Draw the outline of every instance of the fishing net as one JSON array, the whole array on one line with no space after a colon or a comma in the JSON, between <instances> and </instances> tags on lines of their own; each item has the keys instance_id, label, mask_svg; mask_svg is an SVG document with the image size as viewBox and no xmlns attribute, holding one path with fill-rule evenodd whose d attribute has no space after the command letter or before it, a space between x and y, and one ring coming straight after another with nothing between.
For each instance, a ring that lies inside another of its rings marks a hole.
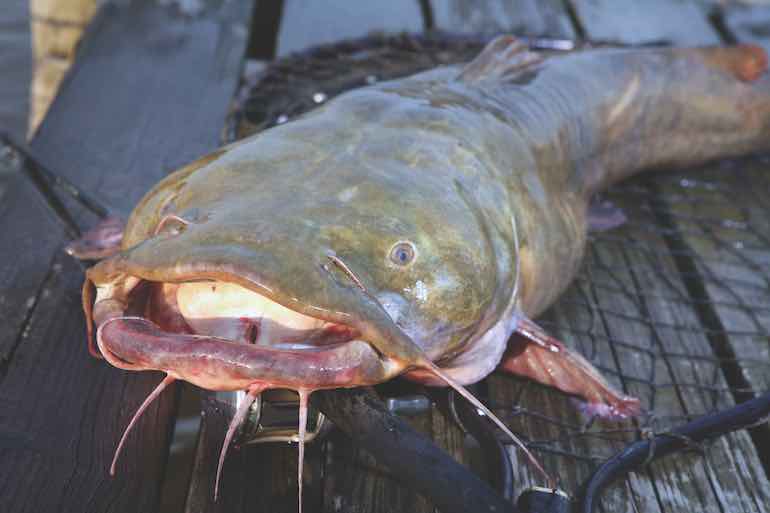
<instances>
[{"instance_id":1,"label":"fishing net","mask_svg":"<svg viewBox=\"0 0 770 513\"><path fill-rule=\"evenodd\" d=\"M592 234L581 273L567 292L539 321L542 326L591 360L616 387L641 398L647 413L634 422L607 422L581 416L571 397L525 380L495 374L483 382L480 391L483 399L526 440L528 445L545 460L546 467L558 474L566 488L574 489L593 467L632 440L736 403L770 388L770 202L766 196L770 188L770 162L758 157L708 165L701 168L645 175L619 184L596 200L620 207L629 221L616 229ZM278 61L252 75L240 93L228 127L227 139L233 140L288 121L347 90L442 65L469 61L489 38L439 35L369 37L316 48ZM722 451L752 450L754 443L766 469L770 466L770 434L761 426L748 435L733 436ZM571 48L572 42L534 39L529 43L543 49ZM721 456L708 449L705 453L706 463L719 466ZM515 477L527 483L532 477L525 471Z\"/></svg>"}]
</instances>

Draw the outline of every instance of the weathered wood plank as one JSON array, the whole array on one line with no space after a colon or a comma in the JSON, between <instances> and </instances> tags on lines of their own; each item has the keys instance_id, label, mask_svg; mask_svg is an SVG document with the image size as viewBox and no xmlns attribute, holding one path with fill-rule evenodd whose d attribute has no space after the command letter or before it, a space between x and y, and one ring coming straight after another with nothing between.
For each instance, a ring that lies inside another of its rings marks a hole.
<instances>
[{"instance_id":1,"label":"weathered wood plank","mask_svg":"<svg viewBox=\"0 0 770 513\"><path fill-rule=\"evenodd\" d=\"M30 84L32 61L32 56L29 15L29 0L5 0L0 15L0 68L3 72L0 82L0 129L9 131L20 139L25 136L30 102Z\"/></svg>"},{"instance_id":2,"label":"weathered wood plank","mask_svg":"<svg viewBox=\"0 0 770 513\"><path fill-rule=\"evenodd\" d=\"M561 0L520 0L516 1L494 0L487 0L475 2L468 2L464 0L431 0L436 29L465 33L486 33L491 34L505 32L522 35L545 36L559 38L575 38L575 30Z\"/></svg>"},{"instance_id":3,"label":"weathered wood plank","mask_svg":"<svg viewBox=\"0 0 770 513\"><path fill-rule=\"evenodd\" d=\"M725 8L723 16L724 25L737 40L743 42L751 42L763 46L766 50L770 51L770 5L749 5L731 4Z\"/></svg>"},{"instance_id":4,"label":"weathered wood plank","mask_svg":"<svg viewBox=\"0 0 770 513\"><path fill-rule=\"evenodd\" d=\"M584 272L576 283L544 319L555 334L595 362L615 384L642 399L644 405L660 419L649 427L662 430L677 423L686 415L695 415L734 404L728 385L700 322L700 318L664 240L651 229L658 222L651 204L649 191L636 191L634 184L622 188L611 195L613 201L623 206L631 220L626 226L597 238L591 245ZM625 489L618 487L603 500L606 511L768 511L770 488L750 438L743 432L720 441L707 451L706 465L695 456L672 457L652 465L648 475L635 475ZM561 440L561 444L547 443L550 449L558 448L581 455L605 456L619 445L592 438L582 446L576 430L559 429L554 423L521 417L513 426L537 440ZM528 411L573 424L577 421L573 407L565 401L558 403L560 394L530 386L531 391L522 396L519 404ZM566 489L573 490L586 475L575 458L545 455L546 466L560 475ZM506 390L501 378L490 379L490 387L497 402L514 396L514 391ZM605 423L589 430L588 435L624 426ZM532 480L531 471L525 470L519 478L527 483Z\"/></svg>"},{"instance_id":5,"label":"weathered wood plank","mask_svg":"<svg viewBox=\"0 0 770 513\"><path fill-rule=\"evenodd\" d=\"M39 289L49 271L55 252L60 246L64 231L43 198L20 168L20 162L12 162L9 156L0 161L2 180L2 192L0 196L0 227L4 228L3 235L0 240L0 317L4 320L0 329L0 369L4 368L18 344L18 336L22 331L29 315L38 299ZM38 255L45 261L17 256Z\"/></svg>"},{"instance_id":6,"label":"weathered wood plank","mask_svg":"<svg viewBox=\"0 0 770 513\"><path fill-rule=\"evenodd\" d=\"M641 232L656 224L656 215L634 212L634 224L638 221L637 232L618 240L615 248L597 244L594 250L608 269L612 269L612 278L618 290L606 291L595 297L609 336L616 340L626 341L632 350L618 354L619 367L623 374L641 381L634 387L656 415L660 417L701 414L734 404L719 362L702 328L699 313L679 275L679 269L671 255L665 251L666 243L656 234L650 232L646 238ZM746 433L740 433L729 439L731 446L717 445L708 452L706 462L722 461L703 467L695 459L684 457L666 459L652 466L653 484L665 510L674 505L682 510L693 508L699 511L765 511L770 497L770 484L759 476L762 472L755 449ZM732 454L739 454L754 463L754 470L750 475L732 461ZM673 422L663 422L651 425L655 429L666 429ZM741 497L754 497L760 500L746 503ZM733 493L722 493L729 482ZM655 385L644 385L642 381L653 380Z\"/></svg>"},{"instance_id":7,"label":"weathered wood plank","mask_svg":"<svg viewBox=\"0 0 770 513\"><path fill-rule=\"evenodd\" d=\"M770 311L767 307L770 296L770 252L766 249L770 241L770 225L766 197L758 191L767 191L770 186L767 176L769 165L766 159L742 160L726 171L720 170L718 166L711 166L688 187L688 200L676 206L677 222L688 225L682 229L690 249L695 252L697 264L708 294L714 301L714 308L722 324L730 333L729 340L733 353L738 359L742 379L757 393L770 389ZM724 14L725 26L737 41L759 44L770 52L770 5L728 5ZM699 218L721 218L721 229L708 233L703 230ZM737 197L743 198L739 205L730 199ZM770 441L770 434L765 435Z\"/></svg>"},{"instance_id":8,"label":"weathered wood plank","mask_svg":"<svg viewBox=\"0 0 770 513\"><path fill-rule=\"evenodd\" d=\"M19 241L14 251L2 252L3 264L29 267L23 286L15 286L11 275L0 275L0 294L10 301L3 308L20 312L31 296L37 297L21 330L4 332L0 347L13 358L3 363L0 379L0 509L4 511L155 511L166 458L175 393L167 393L141 420L119 464L117 477L111 480L106 473L119 435L141 400L157 382L158 376L123 373L87 356L79 294L83 269L58 250L67 240L51 223L51 214L21 200L28 196L21 181L18 189L5 193L9 199L0 226L5 234L22 233L44 244L33 246ZM236 84L247 37L250 1L202 1L200 13L180 13L177 8L146 0L112 2L103 10L89 31L74 67L32 145L40 160L124 214L163 173L217 146L230 99ZM3 247L14 241L3 238Z\"/></svg>"},{"instance_id":9,"label":"weathered wood plank","mask_svg":"<svg viewBox=\"0 0 770 513\"><path fill-rule=\"evenodd\" d=\"M373 457L364 448L350 442L344 435L339 434L331 439L327 445L327 455L324 468L324 511L380 513L395 511L411 511L423 513L433 512L434 508L428 500L411 490ZM421 433L431 436L432 414L425 414L409 419L411 426Z\"/></svg>"},{"instance_id":10,"label":"weathered wood plank","mask_svg":"<svg viewBox=\"0 0 770 513\"><path fill-rule=\"evenodd\" d=\"M291 53L324 43L330 43L341 39L360 37L374 31L399 32L403 31L418 32L423 29L423 24L419 4L416 0L392 0L385 6L378 3L362 2L346 0L329 0L322 2L315 2L308 0L285 0L277 47L277 56L281 57Z\"/></svg>"},{"instance_id":11,"label":"weathered wood plank","mask_svg":"<svg viewBox=\"0 0 770 513\"><path fill-rule=\"evenodd\" d=\"M424 512L429 513L435 511L435 506L426 498L410 489L409 484L385 466L379 463L362 447L352 444L344 436L335 436L327 444L324 471L324 511L382 513L396 511ZM453 421L445 418L435 406L429 411L413 417L404 417L407 422L417 431L428 436L441 448L462 464L473 467L470 460L470 451L466 450L463 433ZM480 473L477 467L475 472Z\"/></svg>"},{"instance_id":12,"label":"weathered wood plank","mask_svg":"<svg viewBox=\"0 0 770 513\"><path fill-rule=\"evenodd\" d=\"M736 360L727 364L736 365L740 375L735 376L734 386L748 386L755 394L770 389L770 270L770 220L765 191L770 190L769 165L765 159L746 159L737 162L712 165L688 172L683 179L667 181L663 187L676 193L668 201L673 223L682 235L684 257L692 264L690 269L701 288L699 292L712 319L707 318L708 326L725 346L720 357Z\"/></svg>"},{"instance_id":13,"label":"weathered wood plank","mask_svg":"<svg viewBox=\"0 0 770 513\"><path fill-rule=\"evenodd\" d=\"M298 492L297 481L297 445L271 443L245 446L239 449L230 447L223 469L218 501L214 501L213 494L217 464L227 426L232 417L232 412L209 403L205 407L195 460L191 485L185 511L189 513L206 512L244 513L249 512L296 513ZM306 448L304 495L305 511L315 511L321 502L320 491L320 454L322 447L318 444L309 444Z\"/></svg>"},{"instance_id":14,"label":"weathered wood plank","mask_svg":"<svg viewBox=\"0 0 770 513\"><path fill-rule=\"evenodd\" d=\"M149 0L123 0L123 6L108 4L101 20L121 19L121 23L97 22L88 40L83 42L71 73L62 85L59 96L68 95L55 102L32 143L32 148L44 163L68 177L121 213L128 213L150 186L171 171L193 160L218 145L227 110L236 86L248 30L247 24L250 2L243 0L222 3L216 0L199 2L200 10L186 14L171 6L159 6ZM115 91L134 91L133 97L118 98ZM90 174L83 172L84 165L100 172ZM86 83L100 84L95 90L84 88ZM66 118L76 111L78 115L76 123ZM141 170L141 183L137 183L137 170Z\"/></svg>"},{"instance_id":15,"label":"weathered wood plank","mask_svg":"<svg viewBox=\"0 0 770 513\"><path fill-rule=\"evenodd\" d=\"M672 221L681 233L686 258L698 281L694 293L704 301L704 319L715 333L712 343L723 358L737 396L745 398L770 389L770 261L770 225L765 191L770 190L769 165L766 157L706 166L691 175L690 179L666 186L681 193L670 202ZM770 6L750 6L731 4L725 7L723 19L727 37L739 42L760 44L770 52ZM763 425L751 432L766 468L770 468L770 427Z\"/></svg>"},{"instance_id":16,"label":"weathered wood plank","mask_svg":"<svg viewBox=\"0 0 770 513\"><path fill-rule=\"evenodd\" d=\"M700 7L690 0L569 0L573 5L580 23L590 39L610 40L632 44L639 44L662 41L685 45L714 44L719 43L718 35L708 21Z\"/></svg>"}]
</instances>

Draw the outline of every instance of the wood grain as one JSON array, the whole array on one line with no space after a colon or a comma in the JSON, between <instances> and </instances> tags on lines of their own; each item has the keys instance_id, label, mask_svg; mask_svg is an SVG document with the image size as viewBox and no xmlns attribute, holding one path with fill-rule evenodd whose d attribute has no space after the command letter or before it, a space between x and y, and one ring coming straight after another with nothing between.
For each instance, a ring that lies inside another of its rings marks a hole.
<instances>
[{"instance_id":1,"label":"wood grain","mask_svg":"<svg viewBox=\"0 0 770 513\"><path fill-rule=\"evenodd\" d=\"M575 38L575 30L561 0L520 0L516 2L501 0L487 0L472 2L461 0L431 0L432 7L436 28L452 32L491 34L505 32L521 35L544 36L559 38Z\"/></svg>"},{"instance_id":2,"label":"wood grain","mask_svg":"<svg viewBox=\"0 0 770 513\"><path fill-rule=\"evenodd\" d=\"M719 39L715 31L708 21L701 7L691 0L569 0L573 6L580 23L589 39L604 40L633 44L641 44L665 41L674 44L689 45L718 44Z\"/></svg>"},{"instance_id":3,"label":"wood grain","mask_svg":"<svg viewBox=\"0 0 770 513\"><path fill-rule=\"evenodd\" d=\"M419 32L423 27L418 0L390 0L386 7L379 3L344 0L326 0L322 2L315 2L311 0L285 0L282 19L278 38L276 55L280 57L324 43L330 43L342 39L360 37L376 31L398 32L402 31Z\"/></svg>"},{"instance_id":4,"label":"wood grain","mask_svg":"<svg viewBox=\"0 0 770 513\"><path fill-rule=\"evenodd\" d=\"M724 7L723 19L725 27L735 39L741 42L749 42L761 45L770 52L770 5L746 5L731 3Z\"/></svg>"},{"instance_id":5,"label":"wood grain","mask_svg":"<svg viewBox=\"0 0 770 513\"><path fill-rule=\"evenodd\" d=\"M144 416L129 440L114 480L106 474L117 440L136 407L159 380L159 375L123 373L87 356L79 295L83 277L81 266L59 251L67 239L25 180L18 179L4 195L3 233L24 235L28 239L3 237L3 269L0 280L3 313L8 313L0 341L4 358L0 383L0 511L155 511L168 448L175 392L167 392ZM85 37L77 60L32 144L33 152L46 164L123 214L166 172L218 146L219 135L237 80L247 35L250 1L201 1L202 10L192 15L146 0L111 2L98 16ZM75 216L83 226L94 220L77 211Z\"/></svg>"}]
</instances>

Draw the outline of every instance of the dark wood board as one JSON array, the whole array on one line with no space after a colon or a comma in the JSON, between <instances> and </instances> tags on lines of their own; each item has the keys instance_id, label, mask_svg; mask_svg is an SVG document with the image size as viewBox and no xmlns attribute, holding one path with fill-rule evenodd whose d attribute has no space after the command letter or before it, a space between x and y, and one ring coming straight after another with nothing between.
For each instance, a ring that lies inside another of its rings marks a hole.
<instances>
[{"instance_id":1,"label":"dark wood board","mask_svg":"<svg viewBox=\"0 0 770 513\"><path fill-rule=\"evenodd\" d=\"M60 251L67 237L24 180L19 180L6 191L0 230L12 234L21 233L36 244L4 237L3 248L17 240L12 250L2 252L3 268L15 270L0 276L4 312L14 312L16 320L2 334L0 346L10 359L3 362L0 384L0 511L152 511L156 510L173 420L175 391L169 391L147 413L130 439L114 480L106 473L117 441L136 407L159 380L159 375L124 373L88 356L85 344L85 329L79 300L83 268ZM108 4L99 14L86 35L78 57L31 148L43 162L123 214L166 172L218 146L220 133L238 78L248 35L250 1L203 1L199 12L186 12L148 0L125 1ZM94 221L80 210L72 212L82 226Z\"/></svg>"},{"instance_id":2,"label":"dark wood board","mask_svg":"<svg viewBox=\"0 0 770 513\"><path fill-rule=\"evenodd\" d=\"M577 281L542 320L553 333L595 363L615 386L641 398L644 406L658 417L657 421L645 426L660 431L682 422L684 415L696 415L735 404L724 375L701 324L698 309L689 296L675 260L667 251L667 242L652 229L658 222L647 190L634 191L646 182L637 180L609 194L612 201L624 208L630 220L626 226L595 237L590 246L583 272ZM612 487L603 501L604 511L769 511L770 487L751 439L744 431L725 438L710 446L704 459L692 454L665 459L651 466L648 473L632 474L627 484ZM488 380L493 401L505 407L517 405L530 415L520 415L513 427L536 441L552 441L546 446L583 455L604 457L635 437L634 424L603 422L582 434L560 428L551 421L539 421L540 414L568 425L580 425L581 419L570 402L561 394L517 380L494 376ZM563 486L571 491L582 482L592 465L574 458L542 450L547 468L561 477ZM517 483L538 483L517 452L511 450ZM631 430L609 436L610 443L597 437L602 430Z\"/></svg>"},{"instance_id":3,"label":"dark wood board","mask_svg":"<svg viewBox=\"0 0 770 513\"><path fill-rule=\"evenodd\" d=\"M688 250L694 254L698 272L708 299L712 302L717 326L732 332L728 338L730 353L738 359L739 374L735 385L751 387L750 393L757 394L770 389L770 311L767 307L770 287L770 253L766 250L770 235L770 211L767 194L770 189L768 174L770 164L766 156L706 166L692 174L688 186L681 188L683 201L671 206L674 221L682 227L681 231ZM737 42L759 44L770 52L770 6L751 6L731 4L726 7L723 19L729 37ZM715 218L722 220L718 229L704 230L703 224ZM765 431L766 447L770 447L770 427ZM765 463L770 466L770 453ZM742 198L739 203L732 198Z\"/></svg>"},{"instance_id":4,"label":"dark wood board","mask_svg":"<svg viewBox=\"0 0 770 513\"><path fill-rule=\"evenodd\" d=\"M502 0L486 0L474 2L468 2L464 0L431 0L434 22L437 29L453 32L476 33L496 33L507 32L519 35L545 36L557 38L575 39L575 30L562 0L521 0L514 2Z\"/></svg>"},{"instance_id":5,"label":"dark wood board","mask_svg":"<svg viewBox=\"0 0 770 513\"><path fill-rule=\"evenodd\" d=\"M4 0L0 15L0 69L4 70L0 78L0 130L9 131L19 138L23 138L26 134L30 91L30 81L32 74L32 56L29 11L29 0Z\"/></svg>"},{"instance_id":6,"label":"dark wood board","mask_svg":"<svg viewBox=\"0 0 770 513\"><path fill-rule=\"evenodd\" d=\"M297 445L272 443L257 445L248 445L241 448L230 447L223 469L219 499L215 502L213 495L217 464L225 433L232 414L226 414L221 409L207 405L202 420L192 478L185 511L191 513L204 511L213 513L262 512L289 513L297 511ZM307 511L316 511L316 505L320 503L318 469L320 461L318 444L309 444L306 453L306 478L304 498Z\"/></svg>"},{"instance_id":7,"label":"dark wood board","mask_svg":"<svg viewBox=\"0 0 770 513\"><path fill-rule=\"evenodd\" d=\"M2 260L0 271L0 317L3 321L0 331L0 379L19 342L18 337L22 333L29 314L38 299L40 287L49 272L56 251L60 248L65 232L43 197L22 171L17 158L13 164L7 159L2 160L2 193L0 197L0 223L4 229L0 242L0 253ZM39 258L16 258L30 255L39 255Z\"/></svg>"},{"instance_id":8,"label":"dark wood board","mask_svg":"<svg viewBox=\"0 0 770 513\"><path fill-rule=\"evenodd\" d=\"M239 78L252 3L247 0L230 1L206 0L199 3L200 9L189 13L180 12L173 3L165 7L152 0L122 0L119 5L108 3L80 47L77 60L31 145L41 161L73 181L120 213L127 214L151 185L170 172L219 146L226 115Z\"/></svg>"},{"instance_id":9,"label":"dark wood board","mask_svg":"<svg viewBox=\"0 0 770 513\"><path fill-rule=\"evenodd\" d=\"M278 37L276 55L279 57L317 45L350 38L362 37L371 32L383 31L392 32L419 32L424 28L418 0L390 0L387 5L376 2L370 2L343 0L326 0L322 2L315 2L311 0L284 0L283 14Z\"/></svg>"},{"instance_id":10,"label":"dark wood board","mask_svg":"<svg viewBox=\"0 0 770 513\"><path fill-rule=\"evenodd\" d=\"M767 305L770 294L770 252L766 247L770 237L770 228L767 192L770 188L768 177L770 166L766 158L753 158L706 166L689 172L684 180L666 182L665 187L679 193L669 201L672 223L679 228L681 248L689 272L694 278L694 293L704 302L704 322L713 334L712 345L717 347L730 372L731 384L743 398L770 390L770 310ZM761 429L765 444L770 444L770 431L766 426ZM770 464L770 455L764 455L766 464Z\"/></svg>"},{"instance_id":11,"label":"dark wood board","mask_svg":"<svg viewBox=\"0 0 770 513\"><path fill-rule=\"evenodd\" d=\"M770 5L748 5L731 3L725 7L723 15L723 22L725 27L737 41L754 43L762 46L768 51L770 51Z\"/></svg>"},{"instance_id":12,"label":"dark wood board","mask_svg":"<svg viewBox=\"0 0 770 513\"><path fill-rule=\"evenodd\" d=\"M666 41L674 44L687 45L718 44L719 40L716 32L710 24L702 8L693 0L567 0L572 4L579 22L589 39L608 40L633 44L639 44Z\"/></svg>"}]
</instances>

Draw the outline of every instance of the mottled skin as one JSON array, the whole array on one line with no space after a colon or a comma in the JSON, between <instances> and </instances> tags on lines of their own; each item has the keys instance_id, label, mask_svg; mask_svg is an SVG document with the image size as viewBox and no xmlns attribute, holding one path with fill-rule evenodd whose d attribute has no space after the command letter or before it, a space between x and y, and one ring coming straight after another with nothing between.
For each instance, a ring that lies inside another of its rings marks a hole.
<instances>
[{"instance_id":1,"label":"mottled skin","mask_svg":"<svg viewBox=\"0 0 770 513\"><path fill-rule=\"evenodd\" d=\"M176 172L156 186L132 212L120 253L90 269L88 279L99 288L116 283L110 300L96 305L96 322L125 308L118 292L127 275L161 283L211 279L233 281L299 312L355 327L386 363L368 382L382 381L421 365L425 355L465 384L482 378L498 364L518 315L534 317L550 305L573 279L585 247L588 200L592 193L641 169L688 164L767 148L770 101L766 76L754 81L763 70L763 53L755 48L713 49L607 50L541 58L501 37L467 68L449 67L349 92L299 119L224 148ZM401 267L388 258L394 244L411 241L417 252L413 263ZM328 260L334 254L361 280L366 294ZM520 271L518 294L513 300L518 264Z\"/></svg>"},{"instance_id":2,"label":"mottled skin","mask_svg":"<svg viewBox=\"0 0 770 513\"><path fill-rule=\"evenodd\" d=\"M529 321L550 305L575 277L586 243L589 198L593 193L640 170L687 164L770 149L770 89L765 52L755 47L696 49L606 50L546 57L528 52L511 38L501 37L494 41L468 66L444 68L346 93L299 119L221 149L170 175L145 196L128 220L120 252L89 269L82 297L90 331L95 320L99 352L113 365L128 370L162 370L167 376L138 413L173 379L183 379L208 389L248 391L229 429L221 457L251 401L266 387L299 390L301 420L312 390L380 383L402 374L419 381L451 385L477 404L503 429L508 429L462 388L500 367L584 397L598 414L625 417L640 413L639 401L612 390L591 365ZM218 313L237 296L260 312L288 310L292 326L321 325L342 342L296 348L278 340L248 341L256 325L263 336L271 322L240 317L214 314L207 320L224 331L199 332L188 301L190 292ZM228 304L218 290L235 290ZM223 336L236 328L239 340Z\"/></svg>"}]
</instances>

